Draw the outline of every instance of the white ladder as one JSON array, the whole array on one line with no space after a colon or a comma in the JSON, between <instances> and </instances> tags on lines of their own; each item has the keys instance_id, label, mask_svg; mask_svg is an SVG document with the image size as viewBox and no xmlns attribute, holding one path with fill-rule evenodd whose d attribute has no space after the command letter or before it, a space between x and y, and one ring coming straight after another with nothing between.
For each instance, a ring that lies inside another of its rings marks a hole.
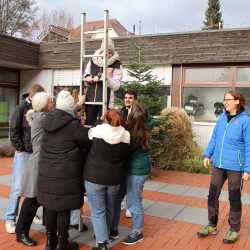
<instances>
[{"instance_id":1,"label":"white ladder","mask_svg":"<svg viewBox=\"0 0 250 250\"><path fill-rule=\"evenodd\" d=\"M107 102L107 61L108 41L108 31L109 15L109 11L105 9L104 14L104 31L103 29L104 37L104 54L99 56L103 58L103 85L102 102L85 102L85 104L90 105L102 105L102 116L106 112L108 103ZM100 33L100 31L86 31L86 13L82 13L81 16L81 43L80 64L80 92L82 95L83 91L83 86L82 82L84 78L84 71L83 67L85 60L85 58L91 58L94 56L92 55L87 55L86 52L86 35L89 34L93 34Z\"/></svg>"},{"instance_id":2,"label":"white ladder","mask_svg":"<svg viewBox=\"0 0 250 250\"><path fill-rule=\"evenodd\" d=\"M104 14L104 31L103 29L104 37L104 52L102 56L103 60L103 85L102 102L85 102L85 104L90 105L102 105L102 115L106 112L107 108L107 62L108 40L108 31L109 15L109 11L105 9ZM84 75L84 69L83 67L85 62L85 58L91 58L94 56L92 55L87 55L86 52L86 35L89 34L93 34L100 33L100 31L86 31L86 13L82 13L81 16L81 40L80 61L80 92L82 95L83 91L83 83L82 83L85 76ZM83 226L81 210L80 211L79 222L79 226L78 230L81 231Z\"/></svg>"}]
</instances>

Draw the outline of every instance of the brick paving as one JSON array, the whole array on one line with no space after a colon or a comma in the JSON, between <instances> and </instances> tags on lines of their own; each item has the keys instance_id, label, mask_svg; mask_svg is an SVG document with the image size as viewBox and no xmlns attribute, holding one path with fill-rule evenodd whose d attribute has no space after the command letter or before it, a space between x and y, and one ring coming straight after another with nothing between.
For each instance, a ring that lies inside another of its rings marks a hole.
<instances>
[{"instance_id":1,"label":"brick paving","mask_svg":"<svg viewBox=\"0 0 250 250\"><path fill-rule=\"evenodd\" d=\"M197 250L210 249L219 249L226 250L231 249L235 250L242 249L246 250L250 248L250 205L243 204L242 228L240 234L240 239L234 245L223 245L222 240L228 229L227 219L229 207L227 201L220 201L220 218L218 227L219 231L218 235L205 239L198 239L195 234L201 227L200 222L189 223L182 220L178 220L178 216L172 219L164 218L157 214L153 216L145 215L145 222L144 241L134 246L126 246L120 243L111 248L117 250L134 249L138 250L183 249ZM176 194L164 192L156 191L152 188L147 188L144 193L144 198L149 204L168 204L181 206L190 208L195 213L188 216L196 217L198 222L198 213L196 216L195 211L202 211L206 209L206 199L182 194L177 190ZM153 182L160 184L170 184L172 188L176 185L189 186L196 188L208 188L209 182L209 175L194 174L172 171L168 171L154 170L152 177ZM26 249L28 248L15 242L15 235L10 235L4 232L4 222L0 219L0 250L17 250ZM0 178L11 174L11 168L12 158L2 158L0 161ZM38 241L38 246L30 248L36 250L40 250L44 249L45 236L40 231L32 230L31 237ZM9 191L9 185L0 185L0 198L7 198ZM121 221L121 225L127 227L131 227L131 220L126 218L123 213ZM249 182L244 187L243 192L250 194ZM80 250L91 249L88 245L81 244ZM83 214L89 214L89 209L85 206ZM161 211L162 214L170 212L168 211ZM227 189L226 184L224 190Z\"/></svg>"}]
</instances>

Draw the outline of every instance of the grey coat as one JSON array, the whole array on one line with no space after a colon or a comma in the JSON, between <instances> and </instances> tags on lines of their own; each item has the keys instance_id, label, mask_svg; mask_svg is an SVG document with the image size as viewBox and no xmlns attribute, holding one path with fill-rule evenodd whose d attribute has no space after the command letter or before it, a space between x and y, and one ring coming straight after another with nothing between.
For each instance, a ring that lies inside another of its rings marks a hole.
<instances>
[{"instance_id":1,"label":"grey coat","mask_svg":"<svg viewBox=\"0 0 250 250\"><path fill-rule=\"evenodd\" d=\"M29 159L28 164L23 175L21 193L22 196L30 198L37 197L37 189L38 169L38 163L40 151L41 138L42 138L43 131L41 126L41 122L42 118L46 115L42 112L34 112L32 116L31 131L31 140L33 148L33 152Z\"/></svg>"}]
</instances>

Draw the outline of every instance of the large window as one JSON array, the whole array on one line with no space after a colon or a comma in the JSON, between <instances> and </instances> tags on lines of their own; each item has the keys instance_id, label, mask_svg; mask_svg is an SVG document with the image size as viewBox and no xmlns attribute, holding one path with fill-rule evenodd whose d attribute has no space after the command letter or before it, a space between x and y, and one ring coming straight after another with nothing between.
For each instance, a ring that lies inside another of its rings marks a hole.
<instances>
[{"instance_id":1,"label":"large window","mask_svg":"<svg viewBox=\"0 0 250 250\"><path fill-rule=\"evenodd\" d=\"M250 67L239 67L237 71L237 82L248 82L249 84L250 80Z\"/></svg>"},{"instance_id":2,"label":"large window","mask_svg":"<svg viewBox=\"0 0 250 250\"><path fill-rule=\"evenodd\" d=\"M196 121L205 121L212 122L216 121L218 117L223 111L224 106L223 103L223 99L225 92L229 90L230 89L224 88L202 88L196 87L198 88L184 88L183 105L183 107L187 113L189 115Z\"/></svg>"},{"instance_id":3,"label":"large window","mask_svg":"<svg viewBox=\"0 0 250 250\"><path fill-rule=\"evenodd\" d=\"M11 116L17 104L18 97L19 79L19 72L11 69L0 68L0 137L7 137L8 135L8 129L10 116Z\"/></svg>"},{"instance_id":4,"label":"large window","mask_svg":"<svg viewBox=\"0 0 250 250\"><path fill-rule=\"evenodd\" d=\"M184 70L183 91L182 104L188 115L194 119L194 121L199 121L216 122L218 116L222 113L224 108L223 101L224 94L233 87L232 82L233 80L232 67L202 67L198 68L194 67L193 68L187 67Z\"/></svg>"},{"instance_id":5,"label":"large window","mask_svg":"<svg viewBox=\"0 0 250 250\"><path fill-rule=\"evenodd\" d=\"M216 122L217 118L224 111L223 98L224 94L229 90L234 89L239 90L243 94L246 99L246 110L250 115L250 66L233 66L205 67L184 67L183 76L183 85L182 106L191 117L196 121L201 121Z\"/></svg>"},{"instance_id":6,"label":"large window","mask_svg":"<svg viewBox=\"0 0 250 250\"><path fill-rule=\"evenodd\" d=\"M10 116L13 112L16 106L17 102L17 96L18 92L16 89L4 88L0 87L0 123L4 124L8 124Z\"/></svg>"},{"instance_id":7,"label":"large window","mask_svg":"<svg viewBox=\"0 0 250 250\"><path fill-rule=\"evenodd\" d=\"M208 83L219 83L217 82L225 83L229 82L230 78L230 68L228 67L223 67L219 68L186 68L185 73L185 83L199 83L203 82Z\"/></svg>"}]
</instances>

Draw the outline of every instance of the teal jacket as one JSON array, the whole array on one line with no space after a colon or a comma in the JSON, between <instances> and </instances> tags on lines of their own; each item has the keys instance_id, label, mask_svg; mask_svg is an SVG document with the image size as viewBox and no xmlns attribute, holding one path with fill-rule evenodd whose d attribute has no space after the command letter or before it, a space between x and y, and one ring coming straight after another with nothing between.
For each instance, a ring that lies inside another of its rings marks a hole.
<instances>
[{"instance_id":1,"label":"teal jacket","mask_svg":"<svg viewBox=\"0 0 250 250\"><path fill-rule=\"evenodd\" d=\"M131 144L131 153L128 162L128 175L149 175L151 170L151 158L148 150L143 149L143 147L139 144L135 142L132 141ZM147 125L149 129L152 129L154 125L154 119L150 116L148 116Z\"/></svg>"}]
</instances>

